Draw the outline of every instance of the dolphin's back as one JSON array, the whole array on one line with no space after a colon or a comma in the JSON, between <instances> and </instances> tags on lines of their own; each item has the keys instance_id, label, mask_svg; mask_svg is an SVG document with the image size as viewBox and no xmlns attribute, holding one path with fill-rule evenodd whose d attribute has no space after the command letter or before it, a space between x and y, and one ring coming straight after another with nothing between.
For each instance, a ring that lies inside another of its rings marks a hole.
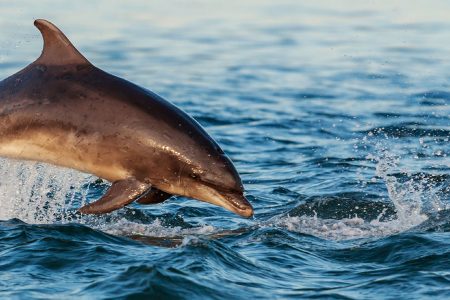
<instances>
[{"instance_id":1,"label":"dolphin's back","mask_svg":"<svg viewBox=\"0 0 450 300\"><path fill-rule=\"evenodd\" d=\"M39 60L16 74L0 82L0 155L24 159L39 160L92 173L109 180L113 180L129 175L127 169L142 169L143 174L154 168L179 168L179 166L162 166L160 162L165 161L162 156L174 156L192 167L194 157L198 168L218 163L238 174L232 164L217 144L194 119L172 104L156 94L127 81L105 72L89 64L75 65L42 65ZM129 156L128 165L113 165L118 160L117 153ZM17 148L26 148L31 151L18 151ZM144 161L147 167L136 166ZM234 178L230 178L230 185L235 185ZM158 161L159 165L152 163L152 158Z\"/></svg>"},{"instance_id":2,"label":"dolphin's back","mask_svg":"<svg viewBox=\"0 0 450 300\"><path fill-rule=\"evenodd\" d=\"M72 151L79 147L84 155L88 149L80 146L83 141L89 141L88 148L97 150L97 154L107 159L110 148L108 137L114 137L116 144L113 149L121 148L135 158L137 153L130 153L130 148L145 154L149 148L159 149L163 147L174 154L181 153L188 161L190 155L197 155L199 144L206 154L223 153L220 148L196 122L181 110L157 95L136 85L107 73L93 66L48 66L33 64L20 72L0 82L0 136L2 143L15 141L22 144L24 139L29 143L39 143L39 147L45 147L49 152L52 144L58 143L55 150L60 153L65 150ZM43 130L46 141L30 139L30 135L42 134ZM65 144L67 149L61 149ZM32 159L34 157L22 157Z\"/></svg>"}]
</instances>

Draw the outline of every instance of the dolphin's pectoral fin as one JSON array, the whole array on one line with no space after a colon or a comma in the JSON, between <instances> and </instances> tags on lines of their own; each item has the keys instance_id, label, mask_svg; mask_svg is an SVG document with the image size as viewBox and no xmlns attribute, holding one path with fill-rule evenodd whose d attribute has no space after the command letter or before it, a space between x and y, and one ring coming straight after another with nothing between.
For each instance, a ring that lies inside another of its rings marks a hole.
<instances>
[{"instance_id":1,"label":"dolphin's pectoral fin","mask_svg":"<svg viewBox=\"0 0 450 300\"><path fill-rule=\"evenodd\" d=\"M155 188L150 188L150 190L136 201L140 204L154 204L161 203L173 196L172 194L167 193Z\"/></svg>"},{"instance_id":2,"label":"dolphin's pectoral fin","mask_svg":"<svg viewBox=\"0 0 450 300\"><path fill-rule=\"evenodd\" d=\"M108 213L123 207L132 202L147 190L151 185L144 183L138 181L133 178L117 181L114 182L103 197L96 201L87 205L86 205L79 209L79 212L86 214L97 214Z\"/></svg>"}]
</instances>

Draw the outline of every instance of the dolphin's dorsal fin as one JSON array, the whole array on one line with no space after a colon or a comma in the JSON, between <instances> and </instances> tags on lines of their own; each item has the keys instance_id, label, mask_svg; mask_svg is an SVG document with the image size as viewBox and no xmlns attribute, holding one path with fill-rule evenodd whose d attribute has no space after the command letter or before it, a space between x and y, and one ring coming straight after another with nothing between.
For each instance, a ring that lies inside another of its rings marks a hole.
<instances>
[{"instance_id":1,"label":"dolphin's dorsal fin","mask_svg":"<svg viewBox=\"0 0 450 300\"><path fill-rule=\"evenodd\" d=\"M33 23L40 31L43 37L44 45L41 55L35 62L35 64L52 65L76 65L91 64L72 44L62 31L58 29L55 25L48 21L42 19L38 19Z\"/></svg>"}]
</instances>

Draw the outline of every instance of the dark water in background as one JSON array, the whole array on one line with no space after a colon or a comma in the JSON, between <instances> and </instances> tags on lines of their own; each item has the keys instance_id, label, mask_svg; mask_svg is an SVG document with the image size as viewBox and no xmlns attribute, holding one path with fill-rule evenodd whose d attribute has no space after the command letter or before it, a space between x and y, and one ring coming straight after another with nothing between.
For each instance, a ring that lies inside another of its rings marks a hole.
<instances>
[{"instance_id":1,"label":"dark water in background","mask_svg":"<svg viewBox=\"0 0 450 300\"><path fill-rule=\"evenodd\" d=\"M86 175L41 164L1 161L0 174L0 297L55 299L80 298L243 298L421 298L450 298L450 146L450 22L448 1L405 1L311 1L302 5L292 1L187 2L141 1L123 4L107 1L75 1L68 3L45 1L0 2L0 78L8 76L34 60L41 52L41 37L32 25L33 18L47 18L60 26L84 55L99 67L156 91L195 117L220 144L237 165L255 209L255 219L244 220L217 207L181 198L151 207L134 205L107 216L80 219L73 213L82 201L96 199L107 186Z\"/></svg>"}]
</instances>

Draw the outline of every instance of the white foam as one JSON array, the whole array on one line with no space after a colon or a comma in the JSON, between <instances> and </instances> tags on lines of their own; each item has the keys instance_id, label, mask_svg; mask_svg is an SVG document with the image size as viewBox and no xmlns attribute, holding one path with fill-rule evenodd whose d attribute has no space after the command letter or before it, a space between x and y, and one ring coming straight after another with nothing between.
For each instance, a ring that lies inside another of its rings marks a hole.
<instances>
[{"instance_id":1,"label":"white foam","mask_svg":"<svg viewBox=\"0 0 450 300\"><path fill-rule=\"evenodd\" d=\"M382 222L375 220L368 222L359 217L349 218L345 218L340 220L332 219L321 219L316 217L300 216L293 217L289 216L280 219L272 225L286 228L291 231L312 235L327 239L336 240L345 240L374 237L381 237L390 235L405 231L421 223L428 219L424 214L420 218L416 218L409 222L405 222L398 219Z\"/></svg>"},{"instance_id":2,"label":"white foam","mask_svg":"<svg viewBox=\"0 0 450 300\"><path fill-rule=\"evenodd\" d=\"M83 205L86 201L88 191L82 186L97 179L91 175L73 170L40 163L7 159L0 159L0 219L5 220L16 218L31 224L48 224L74 222L84 224L111 234L124 236L137 235L159 237L168 237L209 234L215 232L215 227L208 225L198 226L193 228L167 227L158 219L149 224L144 224L128 220L122 217L117 213L112 213L108 219L102 216L91 216L87 215L74 217L74 214L67 213L69 209L75 210L74 199L78 197L78 205Z\"/></svg>"},{"instance_id":3,"label":"white foam","mask_svg":"<svg viewBox=\"0 0 450 300\"><path fill-rule=\"evenodd\" d=\"M215 232L217 230L212 226L208 225L204 225L191 228L184 228L177 226L171 227L167 227L163 225L160 219L155 219L152 223L146 224L138 223L131 221L122 218L113 223L98 224L97 228L110 234L124 236L135 235L157 237L171 237L195 235L207 235Z\"/></svg>"},{"instance_id":4,"label":"white foam","mask_svg":"<svg viewBox=\"0 0 450 300\"><path fill-rule=\"evenodd\" d=\"M0 159L0 219L7 219L18 218L25 222L39 224L43 223L66 222L71 220L65 218L67 209L71 207L72 203L77 192L82 191L82 185L89 180L92 176L68 169L61 168L41 163L4 159Z\"/></svg>"},{"instance_id":5,"label":"white foam","mask_svg":"<svg viewBox=\"0 0 450 300\"><path fill-rule=\"evenodd\" d=\"M380 221L385 212L382 212L377 219L370 221L370 222L356 216L352 218L347 218L339 220L333 219L321 219L316 217L300 216L288 216L274 219L271 226L280 226L292 231L313 235L328 239L341 240L375 237L382 237L402 232L421 224L428 219L427 215L435 213L450 207L441 201L437 187L425 177L413 178L410 175L408 180L399 180L392 173L403 173L409 176L405 170L399 170L399 165L401 161L400 157L393 154L385 144L387 141L377 141L375 145L376 149L376 153L367 155L366 159L371 162L375 163L375 177L368 180L375 182L379 179L383 181L386 187L388 195L394 206L396 211L396 216L394 216L387 221ZM360 180L362 175L358 172L358 176ZM369 141L367 137L363 141L365 142ZM368 138L372 137L369 133Z\"/></svg>"}]
</instances>

